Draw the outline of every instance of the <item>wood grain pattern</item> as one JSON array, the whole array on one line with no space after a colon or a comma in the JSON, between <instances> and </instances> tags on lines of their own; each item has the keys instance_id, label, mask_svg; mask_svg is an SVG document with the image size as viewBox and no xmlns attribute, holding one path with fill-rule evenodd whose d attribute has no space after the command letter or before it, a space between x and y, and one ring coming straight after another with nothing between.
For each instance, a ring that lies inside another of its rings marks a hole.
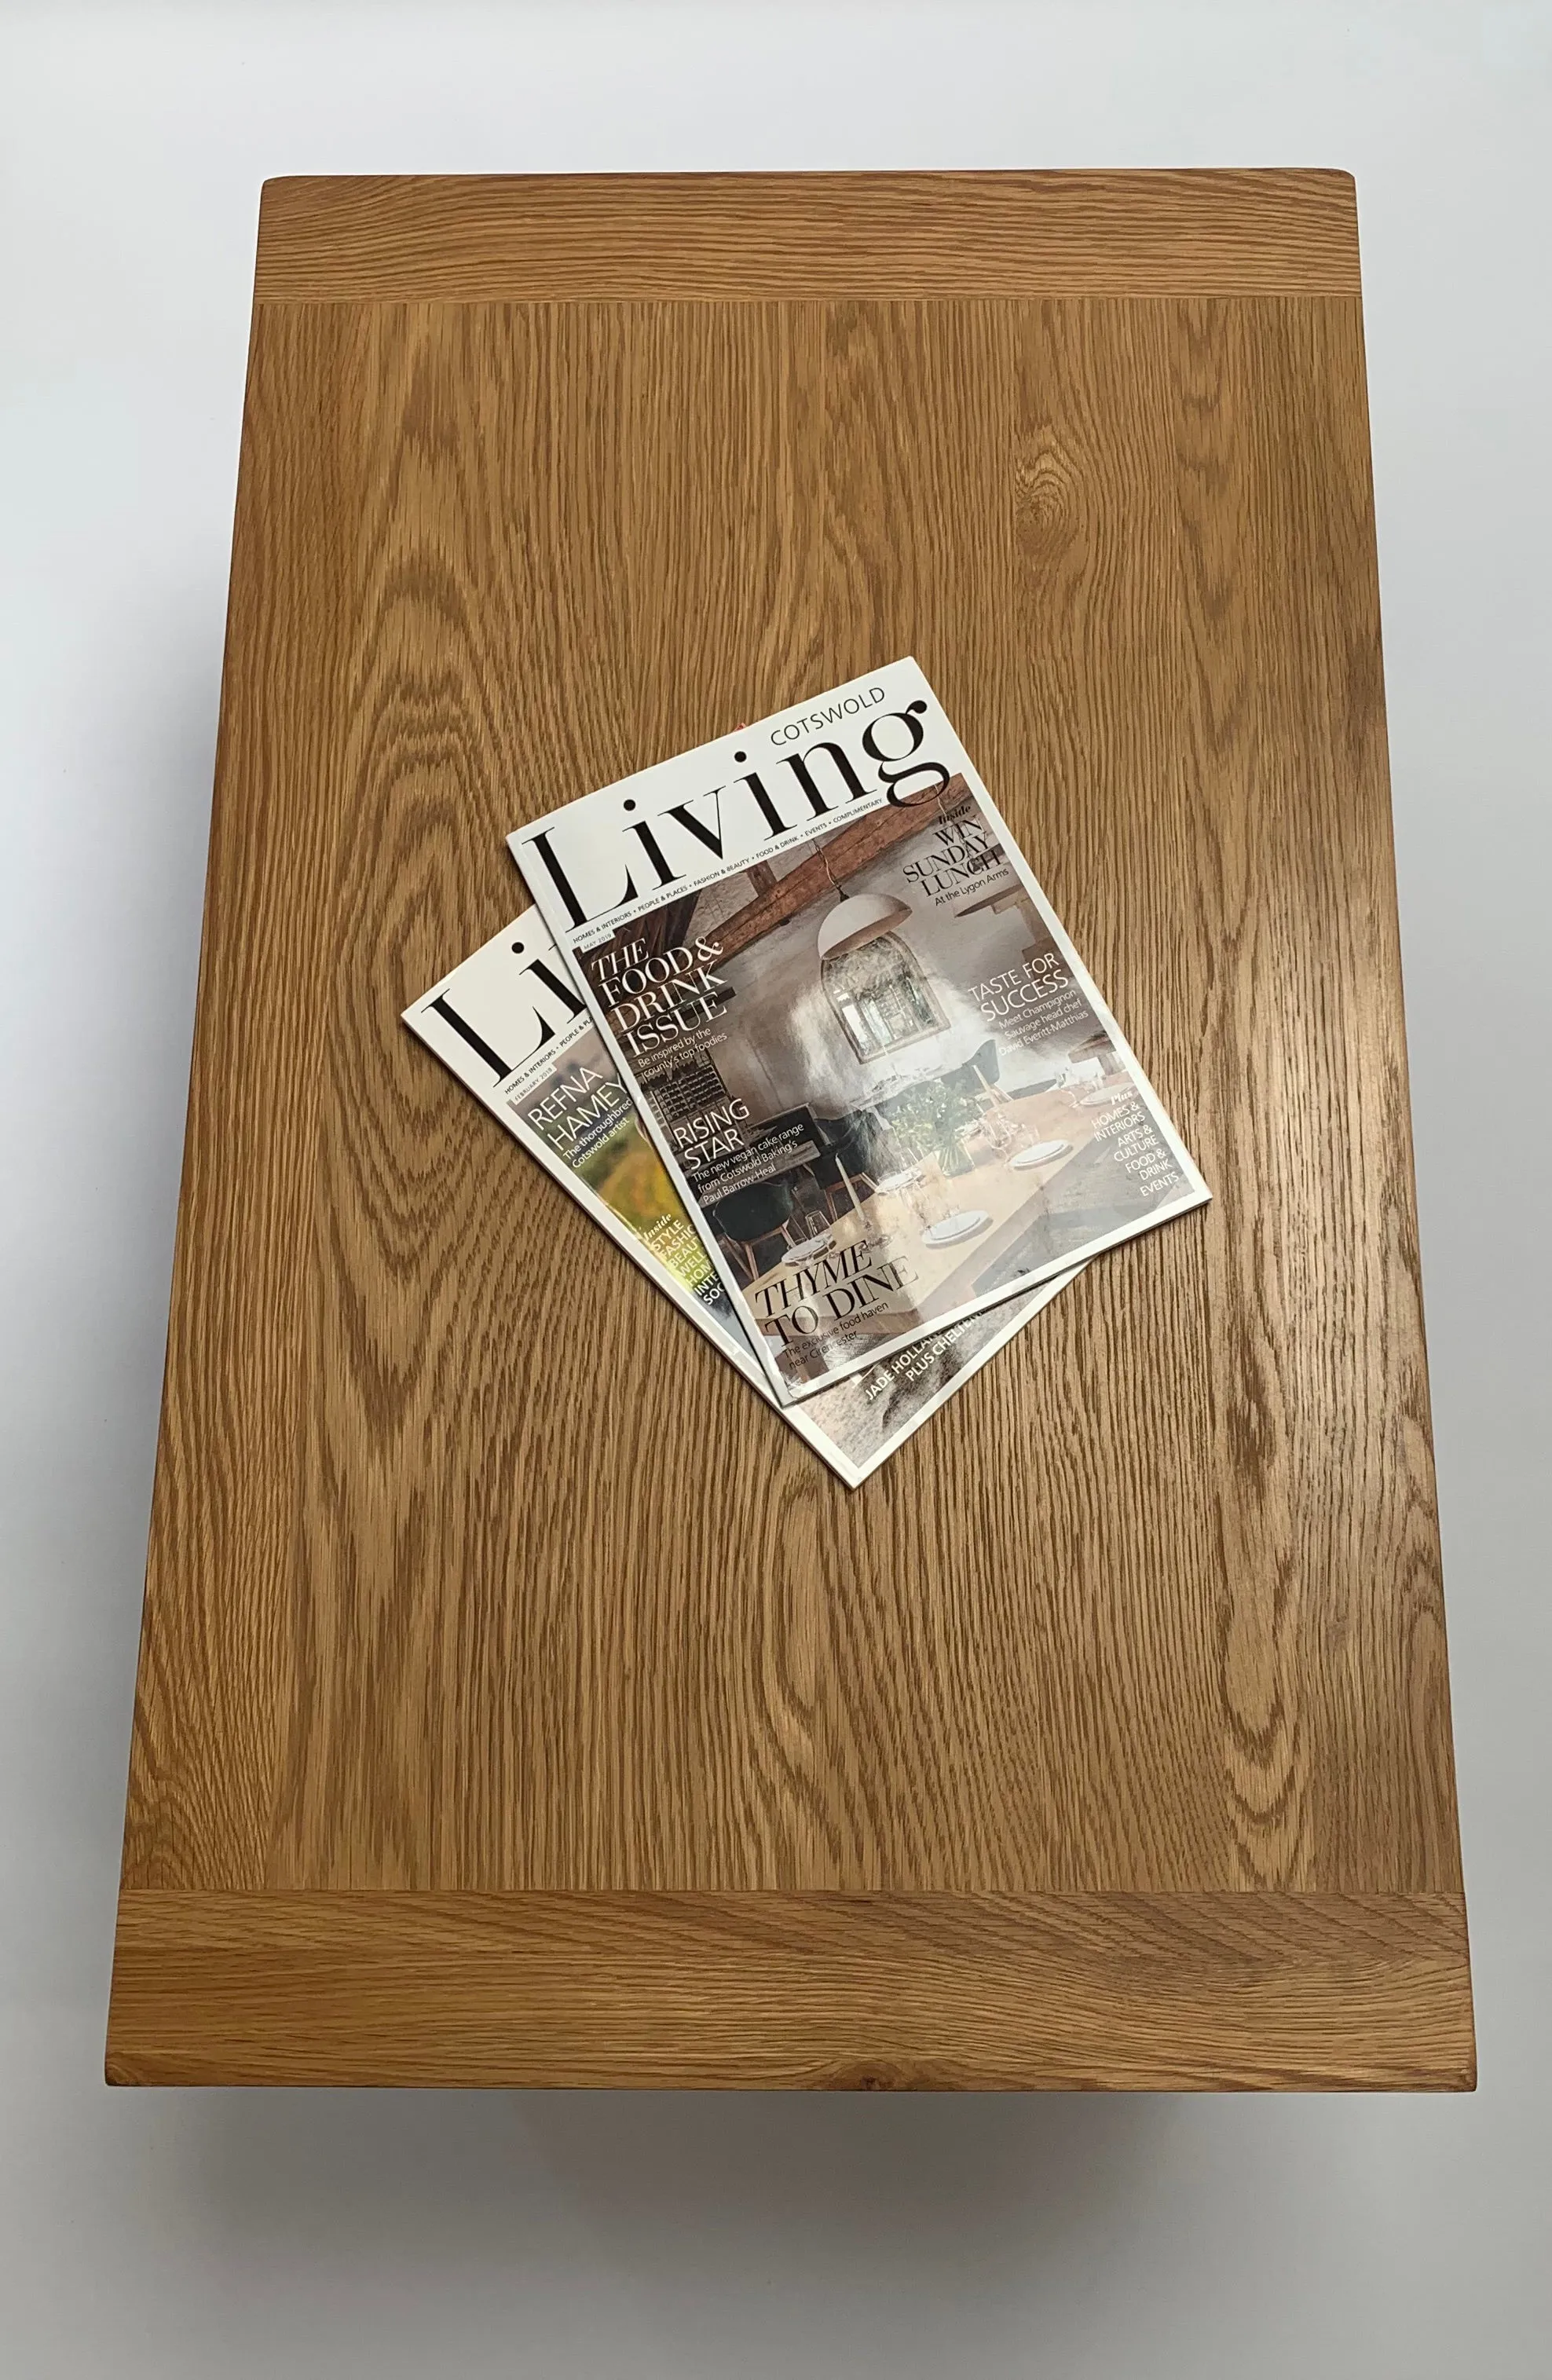
<instances>
[{"instance_id":1,"label":"wood grain pattern","mask_svg":"<svg viewBox=\"0 0 1552 2380\"><path fill-rule=\"evenodd\" d=\"M341 315L255 327L247 394L201 960L136 1712L125 1872L161 1885L261 1883L268 1853L278 1718L286 1695L285 1613L275 1582L285 1576L296 1533L291 1395L304 1347L311 1238L323 1040L322 991L335 966L321 892L332 880L335 839L348 801L334 731L347 626L346 529L359 500L346 443L299 436L293 426L321 379L349 381L358 323Z\"/></svg>"},{"instance_id":2,"label":"wood grain pattern","mask_svg":"<svg viewBox=\"0 0 1552 2380\"><path fill-rule=\"evenodd\" d=\"M1340 177L819 178L786 184L272 185L264 255L342 278L410 257L418 295L267 298L255 310L195 1060L128 1803L114 2061L127 2077L212 2057L240 1963L236 1896L253 1895L251 1946L362 1907L384 1974L399 1915L460 1975L459 1895L498 1901L520 1933L538 1896L584 1896L576 1945L664 1896L803 1898L838 1960L856 1896L1033 1908L1095 1896L1090 1948L1115 1923L1115 1991L1087 2032L1043 2034L1012 1951L975 2056L986 2074L1206 2075L1460 2081L1469 2016L1400 994L1360 314L1354 281L1312 285ZM399 1011L521 903L501 837L523 817L909 650L921 661L1215 1189L1215 1203L1095 1265L860 1492L843 1490L399 1026ZM1182 1895L1286 1913L1341 1900L1386 1972L1386 2046L1333 1985L1300 2005L1322 2044L1291 2061L1272 1982L1248 2031L1129 2033L1127 1910L1143 1895L1190 1998ZM782 1983L772 2076L846 2070L888 1998L811 1999ZM1126 294L1138 256L1179 254L1183 220L1244 226L1243 294ZM263 1953L254 2007L295 1972L295 2070L356 2072L343 1997ZM695 298L598 295L673 204L714 227L668 260ZM470 255L524 273L564 280L571 303L467 298ZM362 2036L361 2057L413 2080L413 1995ZM987 224L987 294L932 295L971 222ZM874 294L843 294L810 252L824 206ZM586 2074L622 2073L644 2036L600 2020ZM1422 1903L1444 1909L1421 1999L1407 1983ZM231 1955L206 2027L207 1922ZM761 280L787 204L789 295ZM895 272L877 245L903 208L914 225ZM723 303L742 243L750 286Z\"/></svg>"},{"instance_id":3,"label":"wood grain pattern","mask_svg":"<svg viewBox=\"0 0 1552 2380\"><path fill-rule=\"evenodd\" d=\"M247 1896L126 1895L115 1982L109 2077L117 2082L952 2090L1056 2088L1466 2088L1474 2076L1462 1906L1455 1896L1286 1896L1233 1892L1171 1896L1082 1895L1025 1900L964 1896L314 1894Z\"/></svg>"},{"instance_id":4,"label":"wood grain pattern","mask_svg":"<svg viewBox=\"0 0 1552 2380\"><path fill-rule=\"evenodd\" d=\"M941 298L1316 291L1356 294L1359 285L1355 192L1350 175L1314 171L806 174L460 177L285 177L265 184L261 204L257 292L260 301L813 300L879 295Z\"/></svg>"}]
</instances>

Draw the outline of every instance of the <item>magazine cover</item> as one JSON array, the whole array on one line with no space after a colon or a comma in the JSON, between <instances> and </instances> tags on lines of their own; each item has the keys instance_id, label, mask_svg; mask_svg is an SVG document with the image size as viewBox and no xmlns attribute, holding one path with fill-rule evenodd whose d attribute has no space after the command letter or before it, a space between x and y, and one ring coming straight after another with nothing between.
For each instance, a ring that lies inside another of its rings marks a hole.
<instances>
[{"instance_id":1,"label":"magazine cover","mask_svg":"<svg viewBox=\"0 0 1552 2380\"><path fill-rule=\"evenodd\" d=\"M1206 1200L1206 1187L915 662L906 660L622 781L513 833L513 853L641 1108L669 1171L782 1402L801 1398Z\"/></svg>"},{"instance_id":2,"label":"magazine cover","mask_svg":"<svg viewBox=\"0 0 1552 2380\"><path fill-rule=\"evenodd\" d=\"M530 909L405 1012L403 1019L765 1396L777 1405L730 1300L677 1195L539 912ZM856 1488L1066 1283L1065 1275L1018 1299L926 1339L782 1415L850 1487Z\"/></svg>"}]
</instances>

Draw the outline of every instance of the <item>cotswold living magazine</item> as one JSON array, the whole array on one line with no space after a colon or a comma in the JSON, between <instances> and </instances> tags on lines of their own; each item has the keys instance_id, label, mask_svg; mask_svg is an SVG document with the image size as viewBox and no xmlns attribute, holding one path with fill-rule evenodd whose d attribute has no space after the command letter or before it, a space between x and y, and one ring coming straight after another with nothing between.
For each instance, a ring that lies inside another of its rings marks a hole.
<instances>
[{"instance_id":1,"label":"cotswold living magazine","mask_svg":"<svg viewBox=\"0 0 1552 2380\"><path fill-rule=\"evenodd\" d=\"M511 848L780 1401L798 1401L1206 1200L1207 1188L915 662L908 659L612 784L514 832Z\"/></svg>"}]
</instances>

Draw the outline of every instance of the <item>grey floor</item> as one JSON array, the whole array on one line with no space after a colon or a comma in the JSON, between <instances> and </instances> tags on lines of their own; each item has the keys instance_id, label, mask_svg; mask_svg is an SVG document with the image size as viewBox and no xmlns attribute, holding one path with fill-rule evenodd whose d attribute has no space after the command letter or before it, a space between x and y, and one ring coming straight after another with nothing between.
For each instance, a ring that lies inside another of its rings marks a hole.
<instances>
[{"instance_id":1,"label":"grey floor","mask_svg":"<svg viewBox=\"0 0 1552 2380\"><path fill-rule=\"evenodd\" d=\"M4 1210L0 1439L0 2289L17 2380L292 2374L904 2375L1540 2380L1552 2367L1548 2235L1547 1565L1548 882L1548 194L1552 12L1546 6L48 6L0 4L0 1179ZM853 2100L110 2094L98 2080L119 1823L190 1030L256 190L265 174L313 170L1153 163L1334 164L1359 176L1398 842L1463 1824L1477 1982L1482 2089L1469 2100Z\"/></svg>"}]
</instances>

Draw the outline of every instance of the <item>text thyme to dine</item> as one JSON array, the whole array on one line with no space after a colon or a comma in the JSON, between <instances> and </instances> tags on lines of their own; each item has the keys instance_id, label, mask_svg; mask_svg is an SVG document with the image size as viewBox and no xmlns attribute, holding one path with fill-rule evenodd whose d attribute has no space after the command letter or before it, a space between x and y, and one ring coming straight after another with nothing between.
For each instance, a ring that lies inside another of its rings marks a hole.
<instances>
[{"instance_id":1,"label":"text thyme to dine","mask_svg":"<svg viewBox=\"0 0 1552 2380\"><path fill-rule=\"evenodd\" d=\"M811 1338L880 1305L891 1305L916 1277L912 1268L901 1259L882 1255L882 1243L872 1239L811 1263L784 1269L776 1279L758 1287L752 1297L762 1324L773 1329L783 1343Z\"/></svg>"}]
</instances>

